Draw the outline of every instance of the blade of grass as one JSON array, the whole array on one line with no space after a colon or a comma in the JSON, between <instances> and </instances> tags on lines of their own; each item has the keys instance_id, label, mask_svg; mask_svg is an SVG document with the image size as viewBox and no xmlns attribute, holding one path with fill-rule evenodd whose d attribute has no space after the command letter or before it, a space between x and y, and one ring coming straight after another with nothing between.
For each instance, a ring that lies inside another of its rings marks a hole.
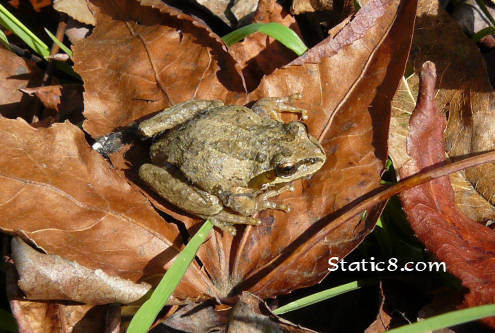
<instances>
[{"instance_id":1,"label":"blade of grass","mask_svg":"<svg viewBox=\"0 0 495 333\"><path fill-rule=\"evenodd\" d=\"M17 35L20 38L31 48L38 54L45 59L49 56L50 50L48 46L42 41L23 24L8 11L5 7L0 4L0 24Z\"/></svg>"},{"instance_id":2,"label":"blade of grass","mask_svg":"<svg viewBox=\"0 0 495 333\"><path fill-rule=\"evenodd\" d=\"M493 17L491 15L487 9L485 4L483 0L475 0L478 5L485 15L490 22L491 22L492 26L495 26L495 21Z\"/></svg>"},{"instance_id":3,"label":"blade of grass","mask_svg":"<svg viewBox=\"0 0 495 333\"><path fill-rule=\"evenodd\" d=\"M389 333L417 333L431 331L449 327L483 318L495 315L495 304L491 304L489 305L484 305L450 312L432 317L409 325L390 330Z\"/></svg>"},{"instance_id":4,"label":"blade of grass","mask_svg":"<svg viewBox=\"0 0 495 333\"><path fill-rule=\"evenodd\" d=\"M337 296L360 288L366 286L376 283L378 281L375 279L368 279L362 280L355 281L336 287L319 292L302 298L287 304L274 310L273 313L279 315L305 307L314 304Z\"/></svg>"},{"instance_id":5,"label":"blade of grass","mask_svg":"<svg viewBox=\"0 0 495 333\"><path fill-rule=\"evenodd\" d=\"M10 50L10 46L6 35L5 34L1 29L0 31L0 42L9 50Z\"/></svg>"},{"instance_id":6,"label":"blade of grass","mask_svg":"<svg viewBox=\"0 0 495 333\"><path fill-rule=\"evenodd\" d=\"M51 33L48 29L44 28L45 31L55 44L56 44L68 55L72 58L73 54L73 52L65 45L59 40L56 37L56 36Z\"/></svg>"},{"instance_id":7,"label":"blade of grass","mask_svg":"<svg viewBox=\"0 0 495 333\"><path fill-rule=\"evenodd\" d=\"M222 37L222 39L228 47L230 46L251 34L257 32L261 32L275 39L294 52L299 56L303 55L307 50L307 48L303 42L295 32L289 28L279 23L255 23L240 28Z\"/></svg>"},{"instance_id":8,"label":"blade of grass","mask_svg":"<svg viewBox=\"0 0 495 333\"><path fill-rule=\"evenodd\" d=\"M475 33L471 38L474 42L478 42L484 37L493 34L495 34L495 27L487 27Z\"/></svg>"},{"instance_id":9,"label":"blade of grass","mask_svg":"<svg viewBox=\"0 0 495 333\"><path fill-rule=\"evenodd\" d=\"M195 256L197 251L201 245L206 239L213 226L211 222L206 220L199 230L191 239L183 250L179 254L170 268L166 273L148 300L141 306L132 319L126 333L142 333L147 332L158 314L164 306L184 275Z\"/></svg>"}]
</instances>

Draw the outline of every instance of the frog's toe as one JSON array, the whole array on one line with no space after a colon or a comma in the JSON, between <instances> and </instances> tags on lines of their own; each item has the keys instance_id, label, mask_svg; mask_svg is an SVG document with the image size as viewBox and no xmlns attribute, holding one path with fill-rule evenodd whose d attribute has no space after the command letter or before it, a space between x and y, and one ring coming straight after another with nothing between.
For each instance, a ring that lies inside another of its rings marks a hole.
<instances>
[{"instance_id":1,"label":"frog's toe","mask_svg":"<svg viewBox=\"0 0 495 333\"><path fill-rule=\"evenodd\" d=\"M265 201L261 203L259 208L260 211L266 209L274 209L281 210L285 212L290 212L290 206L289 206L285 204L276 203L271 201Z\"/></svg>"},{"instance_id":2,"label":"frog's toe","mask_svg":"<svg viewBox=\"0 0 495 333\"><path fill-rule=\"evenodd\" d=\"M212 217L209 218L209 219L212 223L215 226L225 231L231 233L234 237L236 234L236 228L231 224L224 221L222 221Z\"/></svg>"}]
</instances>

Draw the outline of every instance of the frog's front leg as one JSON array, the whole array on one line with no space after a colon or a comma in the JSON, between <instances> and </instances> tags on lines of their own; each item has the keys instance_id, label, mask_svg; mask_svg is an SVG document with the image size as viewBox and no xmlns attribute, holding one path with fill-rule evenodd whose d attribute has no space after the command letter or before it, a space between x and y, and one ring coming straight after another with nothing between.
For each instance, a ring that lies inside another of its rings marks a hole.
<instances>
[{"instance_id":1,"label":"frog's front leg","mask_svg":"<svg viewBox=\"0 0 495 333\"><path fill-rule=\"evenodd\" d=\"M163 110L163 111L148 119L141 122L138 126L138 131L141 136L145 138L149 138L166 130L183 123L197 115L200 111L224 105L222 101L218 100L192 100L177 104L172 106Z\"/></svg>"},{"instance_id":2,"label":"frog's front leg","mask_svg":"<svg viewBox=\"0 0 495 333\"><path fill-rule=\"evenodd\" d=\"M286 191L294 191L294 187L289 184L274 190L269 190L260 194L258 190L254 190L249 188L239 187L232 188L231 190L220 193L219 196L224 205L245 216L251 216L265 209L276 209L288 212L290 209L286 204L279 204L268 200L269 198L274 197Z\"/></svg>"},{"instance_id":3,"label":"frog's front leg","mask_svg":"<svg viewBox=\"0 0 495 333\"><path fill-rule=\"evenodd\" d=\"M304 120L308 119L307 110L295 107L289 104L293 102L294 100L302 98L302 94L299 93L284 97L273 97L263 98L259 100L253 105L251 109L259 114L266 115L278 121L282 121L279 114L281 112L285 112L296 113L301 114L301 118Z\"/></svg>"}]
</instances>

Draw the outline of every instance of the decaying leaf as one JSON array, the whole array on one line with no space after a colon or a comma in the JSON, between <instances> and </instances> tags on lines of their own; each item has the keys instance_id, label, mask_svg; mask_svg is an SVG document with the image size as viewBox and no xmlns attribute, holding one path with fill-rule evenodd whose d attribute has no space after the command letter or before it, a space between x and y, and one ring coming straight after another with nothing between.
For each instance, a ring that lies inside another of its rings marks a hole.
<instances>
[{"instance_id":1,"label":"decaying leaf","mask_svg":"<svg viewBox=\"0 0 495 333\"><path fill-rule=\"evenodd\" d=\"M246 290L261 298L269 298L317 283L328 274L328 257L333 256L344 257L372 230L381 209L380 205L369 211L364 220L358 212L332 226L333 220L348 209L347 205L380 186L380 177L386 158L390 102L403 73L410 45L416 10L416 1L396 0L371 0L354 16L337 27L332 34L304 56L251 80L248 93L241 71L246 62L237 62L244 46L248 54L256 55L247 49L255 45L248 40L234 52L227 50L219 38L203 24L157 0L105 2L96 0L89 5L96 17L96 26L92 35L74 45L75 69L84 80L85 130L94 137L102 136L162 110L166 106L194 98L221 99L226 103L247 105L263 97L286 96L301 92L303 98L294 104L309 110L308 131L321 142L327 154L327 163L313 178L295 182L296 192L282 194L277 200L289 204L293 210L289 213L268 210L259 215L263 225L239 227L236 237L216 229L197 254L203 266L193 263L175 293L173 301L193 302L209 298L234 304ZM105 159L90 149L81 130L67 123L54 125L46 129L34 129L20 120L0 119L0 141L3 153L0 159L0 174L5 184L0 190L2 230L22 235L48 254L62 256L83 266L134 281L157 282L183 244L176 227L163 220L138 191L138 187L154 200L155 207L174 217L193 233L198 221L149 192L135 176L136 170L149 159L146 143L129 142L124 149L111 155L112 169ZM257 16L281 18L281 8L272 1L263 1ZM255 302L248 306L250 313L257 306ZM290 17L280 22L292 25Z\"/></svg>"},{"instance_id":2,"label":"decaying leaf","mask_svg":"<svg viewBox=\"0 0 495 333\"><path fill-rule=\"evenodd\" d=\"M137 284L115 276L111 276L99 269L91 270L74 262L64 259L59 256L43 254L38 252L18 238L13 238L11 244L12 254L19 277L19 286L29 299L38 300L69 300L89 304L103 304L116 303L127 304L138 300L150 289L150 285L146 283Z\"/></svg>"},{"instance_id":3,"label":"decaying leaf","mask_svg":"<svg viewBox=\"0 0 495 333\"><path fill-rule=\"evenodd\" d=\"M56 124L49 128L34 129L22 120L0 119L0 142L2 146L2 157L0 161L2 184L0 191L1 213L1 229L5 232L21 234L49 254L58 255L91 269L101 269L106 273L135 281L142 279L148 280L163 274L164 265L169 264L180 248L180 239L177 229L163 220L153 209L144 197L128 185L125 180L114 172L103 158L89 147L82 131L70 123ZM200 296L207 288L207 280L196 266L192 266L190 275L196 281L183 282L184 291L183 298Z\"/></svg>"},{"instance_id":4,"label":"decaying leaf","mask_svg":"<svg viewBox=\"0 0 495 333\"><path fill-rule=\"evenodd\" d=\"M291 6L291 13L294 15L302 14L302 13L318 11L325 10L330 10L334 9L334 0L294 0Z\"/></svg>"},{"instance_id":5,"label":"decaying leaf","mask_svg":"<svg viewBox=\"0 0 495 333\"><path fill-rule=\"evenodd\" d=\"M470 289L465 298L466 306L495 303L495 232L489 228L479 224L465 216L455 205L454 194L448 178L444 177L402 192L400 196L409 221L417 236L436 256L440 260L445 262L448 270L462 280L463 285ZM423 66L418 103L410 121L410 133L407 140L407 152L411 159L404 163L399 172L401 178L407 177L424 169L443 162L445 158L445 147L443 141L443 133L446 123L444 115L439 112L435 104L435 87L436 77L435 66L429 61ZM495 328L495 318L486 318L485 322Z\"/></svg>"},{"instance_id":6,"label":"decaying leaf","mask_svg":"<svg viewBox=\"0 0 495 333\"><path fill-rule=\"evenodd\" d=\"M83 77L85 90L84 99L86 120L83 128L94 137L100 137L151 113L155 113L170 105L194 98L207 99L219 98L228 102L230 92L243 93L243 82L231 56L227 53L221 40L206 27L157 0L142 0L142 7L137 1L128 0L112 3L102 1L93 3L97 25L90 37L82 40L73 46L74 53L75 71Z\"/></svg>"},{"instance_id":7,"label":"decaying leaf","mask_svg":"<svg viewBox=\"0 0 495 333\"><path fill-rule=\"evenodd\" d=\"M271 73L276 69L288 64L292 60L296 58L296 54L272 38L262 33L255 33L244 38L244 40L231 46L229 51L241 68L246 84L248 91L253 90L259 83L262 77ZM256 14L254 15L252 23L265 23L274 22L282 24L290 28L300 35L299 28L294 17L288 14L281 5L271 0L260 0Z\"/></svg>"},{"instance_id":8,"label":"decaying leaf","mask_svg":"<svg viewBox=\"0 0 495 333\"><path fill-rule=\"evenodd\" d=\"M478 152L495 149L495 109L493 105L494 93L489 81L483 59L476 45L465 36L456 24L441 7L438 2L420 0L418 7L418 17L409 61L415 73L419 72L422 63L427 60L435 61L439 75L438 90L436 94L436 101L441 111L448 115L448 124L445 132L446 150L449 157L464 156ZM456 201L463 212L473 220L484 223L495 218L494 197L495 165L490 163L457 173L450 178L455 191ZM405 141L408 131L408 121L415 104L418 86L418 77L414 73L403 80L394 99L389 142L390 154L396 168L400 168L408 157L405 153Z\"/></svg>"},{"instance_id":9,"label":"decaying leaf","mask_svg":"<svg viewBox=\"0 0 495 333\"><path fill-rule=\"evenodd\" d=\"M169 318L163 322L168 327L187 332L211 332L215 330L223 329L227 326L226 332L244 332L248 333L255 332L282 332L305 333L316 332L291 323L273 314L263 300L247 292L243 292L235 306L231 308L223 310L216 310L214 304L191 304L182 308Z\"/></svg>"},{"instance_id":10,"label":"decaying leaf","mask_svg":"<svg viewBox=\"0 0 495 333\"><path fill-rule=\"evenodd\" d=\"M76 20L83 23L90 25L95 25L95 19L92 13L88 7L87 2L82 0L54 0L53 6L56 10L67 14Z\"/></svg>"},{"instance_id":11,"label":"decaying leaf","mask_svg":"<svg viewBox=\"0 0 495 333\"><path fill-rule=\"evenodd\" d=\"M374 0L368 3L356 17L318 47L318 52L265 76L250 95L243 94L242 81L233 56L225 50L218 38L202 25L160 3L151 1L145 2L155 8L139 7L124 1L109 9L104 3L94 2L97 24L94 33L74 48L76 69L85 81L85 127L93 136L102 135L173 103L192 98L221 98L227 103L245 104L266 96L284 96L302 92L303 98L297 105L310 110L309 131L322 142L329 155L327 165L311 179L296 184L296 192L281 196L280 200L290 204L293 209L291 214L267 211L262 214L263 226L240 229L236 238L216 230L198 254L220 298L238 294L242 290L250 290L262 298L271 297L318 282L327 274L327 259L330 254L342 257L355 247L372 228L377 215L370 212L368 219L361 224L359 216L337 230L325 229L311 239L306 239L306 231L316 222L378 186L386 154L387 121L390 108L389 103L404 69L414 20L415 1ZM131 145L117 164L117 156L112 156L113 163L129 177L143 161L133 156L146 156L145 145ZM174 216L193 228L194 220L177 210ZM115 41L116 47L102 47L102 41ZM292 258L282 265L280 259ZM235 80L223 80L226 74ZM267 1L264 8L277 8L269 5ZM168 213L175 208L166 206ZM118 16L114 15L115 9L119 8Z\"/></svg>"},{"instance_id":12,"label":"decaying leaf","mask_svg":"<svg viewBox=\"0 0 495 333\"><path fill-rule=\"evenodd\" d=\"M8 118L22 117L31 122L32 115L32 106L35 99L28 96L24 96L19 89L40 85L41 79L41 72L34 66L15 54L3 48L0 48L0 115Z\"/></svg>"},{"instance_id":13,"label":"decaying leaf","mask_svg":"<svg viewBox=\"0 0 495 333\"><path fill-rule=\"evenodd\" d=\"M194 2L206 8L228 25L234 27L238 25L238 23L246 19L253 14L256 10L259 0L190 0L190 2Z\"/></svg>"}]
</instances>

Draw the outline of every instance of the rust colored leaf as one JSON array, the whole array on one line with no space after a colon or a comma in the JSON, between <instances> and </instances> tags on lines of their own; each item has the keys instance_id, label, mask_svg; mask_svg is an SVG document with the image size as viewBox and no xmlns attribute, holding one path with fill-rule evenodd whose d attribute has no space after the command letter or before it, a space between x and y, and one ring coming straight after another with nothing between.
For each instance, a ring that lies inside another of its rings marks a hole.
<instances>
[{"instance_id":1,"label":"rust colored leaf","mask_svg":"<svg viewBox=\"0 0 495 333\"><path fill-rule=\"evenodd\" d=\"M495 303L495 232L488 228L473 221L462 214L455 204L454 194L448 178L443 177L401 193L401 199L411 225L420 240L436 255L438 259L445 262L448 270L462 280L463 285L471 290L465 297L466 306ZM445 148L443 142L443 133L446 121L443 115L438 110L434 102L436 75L434 64L428 61L423 67L418 102L410 121L410 132L407 142L407 151L411 159L404 164L399 172L401 177L407 177L423 169L445 161ZM484 321L495 328L495 321L492 317Z\"/></svg>"},{"instance_id":2,"label":"rust colored leaf","mask_svg":"<svg viewBox=\"0 0 495 333\"><path fill-rule=\"evenodd\" d=\"M366 13L382 14L368 31L354 32L356 26L363 26L364 22L354 20L364 20L368 22L371 18L358 14L334 36L328 38L319 45L322 54L329 54L325 48L332 49L336 40L341 40L346 36L350 43L341 43L342 47L331 56L311 59L303 57L265 77L249 98L257 99L263 96L279 96L301 91L305 99L299 105L311 111L308 127L311 134L318 138L327 152L327 161L323 168L309 180L296 183L296 192L279 196L280 201L292 205L292 213L265 211L261 216L263 223L259 228L247 227L239 242L231 275L240 283L239 289L246 288L262 298L288 292L293 289L318 283L327 273L327 261L330 256L343 257L357 245L371 229L377 218L378 207L362 224L358 215L336 229L329 221L336 217L337 211L359 197L379 186L379 177L386 155L387 124L390 110L390 101L403 71L408 51L414 19L415 2L371 1L361 9ZM229 267L224 263L214 267ZM210 252L209 258L215 258Z\"/></svg>"},{"instance_id":3,"label":"rust colored leaf","mask_svg":"<svg viewBox=\"0 0 495 333\"><path fill-rule=\"evenodd\" d=\"M82 85L70 84L66 85L55 85L30 88L22 88L19 90L30 96L36 96L41 102L45 108L40 122L46 124L45 126L65 118L69 117L74 124L82 120L81 115L83 107L82 93L83 89Z\"/></svg>"},{"instance_id":4,"label":"rust colored leaf","mask_svg":"<svg viewBox=\"0 0 495 333\"><path fill-rule=\"evenodd\" d=\"M74 262L64 259L59 256L42 254L33 249L19 238L13 238L11 244L13 258L20 278L18 284L29 299L40 300L70 300L88 304L101 304L116 303L127 304L138 300L150 289L150 285L145 283L137 284L121 278L108 275L99 269L91 270Z\"/></svg>"},{"instance_id":5,"label":"rust colored leaf","mask_svg":"<svg viewBox=\"0 0 495 333\"><path fill-rule=\"evenodd\" d=\"M41 81L41 75L40 71L30 64L10 51L0 48L0 115L8 118L22 117L27 120L31 121L30 117L32 117L31 110L34 99L28 96L24 96L19 90L25 88L38 85Z\"/></svg>"},{"instance_id":6,"label":"rust colored leaf","mask_svg":"<svg viewBox=\"0 0 495 333\"><path fill-rule=\"evenodd\" d=\"M255 332L282 332L305 333L316 332L314 331L301 327L273 314L263 300L247 292L243 292L235 306L229 309L223 310L216 310L214 304L191 304L182 308L169 318L165 320L163 324L174 329L189 332L209 332L215 330L224 330L227 332L244 332L248 333Z\"/></svg>"},{"instance_id":7,"label":"rust colored leaf","mask_svg":"<svg viewBox=\"0 0 495 333\"><path fill-rule=\"evenodd\" d=\"M163 273L165 266L170 264L180 247L180 238L176 227L165 222L153 209L145 198L112 170L104 158L89 147L82 132L76 127L68 123L54 125L46 129L35 129L20 119L14 120L0 118L0 140L2 155L0 159L0 176L3 182L0 191L1 230L26 237L48 254L58 255L91 269L102 269L105 273L136 281L140 279L155 282ZM210 288L203 272L196 266L191 266L190 272L175 294L179 300L199 296L214 290Z\"/></svg>"},{"instance_id":8,"label":"rust colored leaf","mask_svg":"<svg viewBox=\"0 0 495 333\"><path fill-rule=\"evenodd\" d=\"M483 151L495 149L495 110L493 106L494 93L489 81L483 58L475 44L463 34L459 27L442 8L439 3L426 0L420 0L418 5L417 22L409 61L414 73L403 80L393 102L393 116L391 122L391 132L389 142L390 154L397 169L408 159L405 149L405 141L408 131L408 122L415 103L418 87L418 74L424 61L431 60L436 64L439 75L436 102L440 110L449 117L445 133L446 151L449 157L463 156ZM451 176L451 181L455 192L456 202L461 210L470 218L481 223L495 219L494 194L495 165L490 163L463 171Z\"/></svg>"},{"instance_id":9,"label":"rust colored leaf","mask_svg":"<svg viewBox=\"0 0 495 333\"><path fill-rule=\"evenodd\" d=\"M170 105L194 98L231 100L236 95L244 91L243 82L232 57L226 50L221 40L202 24L156 0L142 0L143 7L137 1L123 0L115 2L97 1L93 2L95 16L97 24L91 36L76 43L73 48L74 54L75 70L83 77L85 90L84 97L86 120L83 128L94 137L102 136L149 114L157 112Z\"/></svg>"},{"instance_id":10,"label":"rust colored leaf","mask_svg":"<svg viewBox=\"0 0 495 333\"><path fill-rule=\"evenodd\" d=\"M85 81L85 114L88 118L85 127L93 135L101 135L172 103L192 98L221 98L227 103L244 104L268 96L285 96L301 92L304 98L296 105L310 110L309 131L323 143L328 155L327 164L310 180L296 182L296 192L282 195L279 200L290 204L293 209L290 214L267 210L260 216L264 222L258 227L239 228L236 238L215 229L210 238L200 249L198 256L209 276L220 299L237 295L246 289L263 298L274 296L317 283L328 273L327 262L329 256L344 257L370 232L380 211L378 206L363 223L358 216L352 216L337 229L328 224L336 215L330 215L379 185L380 175L386 156L386 142L391 99L402 75L409 48L416 8L416 1L372 0L352 20L348 21L318 46L318 50L264 76L254 91L246 96L237 81L223 81L223 73L237 74L235 59L222 48L217 37L200 24L160 3L145 2L160 10L137 8L131 4L108 8L99 2L94 3L97 22L96 30L92 36L75 48L76 67ZM145 145L130 143L123 151L111 155L113 165L139 186L143 186L136 176L136 170L148 159ZM159 208L183 222L193 233L196 221L154 195L149 194ZM278 7L269 1L261 3L267 8L264 15L280 15ZM118 47L102 49L102 41L119 41L124 49ZM145 102L134 97L141 93L151 95ZM164 63L164 59L169 60L167 68L156 65L152 70L151 65ZM209 59L208 66L201 67L203 55ZM133 70L133 76L120 69ZM194 71L190 62L194 56ZM182 36L176 32L180 27Z\"/></svg>"},{"instance_id":11,"label":"rust colored leaf","mask_svg":"<svg viewBox=\"0 0 495 333\"><path fill-rule=\"evenodd\" d=\"M292 60L296 58L296 54L272 38L262 33L256 33L246 37L243 41L235 44L228 49L234 58L241 66L248 90L253 90L257 86L264 75L268 75L276 69L288 64ZM251 23L264 23L275 22L289 27L300 35L299 28L294 17L290 15L284 10L282 6L273 0L261 0Z\"/></svg>"}]
</instances>

